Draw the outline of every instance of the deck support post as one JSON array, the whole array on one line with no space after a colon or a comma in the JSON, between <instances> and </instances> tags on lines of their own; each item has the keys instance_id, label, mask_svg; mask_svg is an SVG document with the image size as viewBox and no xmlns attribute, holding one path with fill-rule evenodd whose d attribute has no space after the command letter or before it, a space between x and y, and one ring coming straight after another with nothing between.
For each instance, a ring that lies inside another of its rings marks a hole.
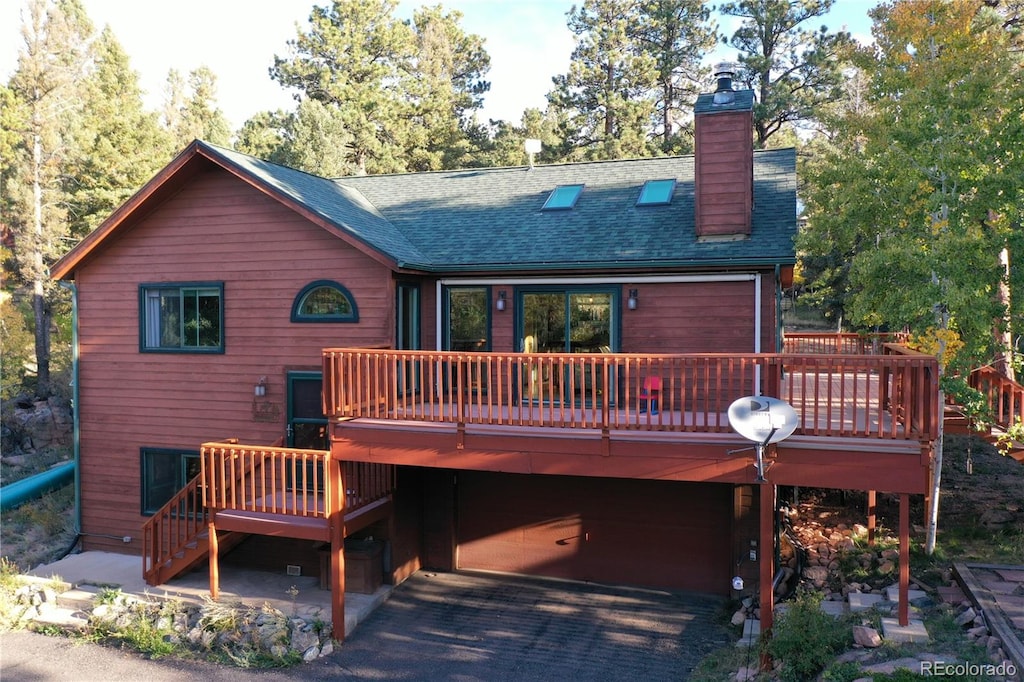
<instances>
[{"instance_id":1,"label":"deck support post","mask_svg":"<svg viewBox=\"0 0 1024 682\"><path fill-rule=\"evenodd\" d=\"M219 599L219 545L215 523L211 518L208 527L209 557L208 561L209 565L209 573L210 591L211 599L215 601Z\"/></svg>"},{"instance_id":2,"label":"deck support post","mask_svg":"<svg viewBox=\"0 0 1024 682\"><path fill-rule=\"evenodd\" d=\"M867 517L867 540L869 548L875 546L876 519L876 491L870 489L867 493L867 507L866 511Z\"/></svg>"},{"instance_id":3,"label":"deck support post","mask_svg":"<svg viewBox=\"0 0 1024 682\"><path fill-rule=\"evenodd\" d=\"M328 459L329 500L328 517L330 540L330 557L331 615L333 638L339 642L343 642L345 637L345 564L344 547L345 531L344 518L345 514L346 484L342 462L329 454Z\"/></svg>"},{"instance_id":4,"label":"deck support post","mask_svg":"<svg viewBox=\"0 0 1024 682\"><path fill-rule=\"evenodd\" d=\"M909 551L909 519L910 515L909 508L909 497L908 493L902 493L900 497L899 548L899 587L898 621L900 626L907 626L909 622L909 566L910 562Z\"/></svg>"},{"instance_id":5,"label":"deck support post","mask_svg":"<svg viewBox=\"0 0 1024 682\"><path fill-rule=\"evenodd\" d=\"M776 488L774 484L767 483L759 487L760 494L759 535L759 587L760 591L759 600L761 637L769 637L773 623L774 591L773 587L774 559L775 504Z\"/></svg>"}]
</instances>

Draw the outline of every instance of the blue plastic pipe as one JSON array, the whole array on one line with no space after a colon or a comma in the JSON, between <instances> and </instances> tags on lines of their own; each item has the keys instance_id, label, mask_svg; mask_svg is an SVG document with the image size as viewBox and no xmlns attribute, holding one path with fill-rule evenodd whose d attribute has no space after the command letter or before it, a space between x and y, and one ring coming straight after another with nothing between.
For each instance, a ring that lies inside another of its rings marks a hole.
<instances>
[{"instance_id":1,"label":"blue plastic pipe","mask_svg":"<svg viewBox=\"0 0 1024 682\"><path fill-rule=\"evenodd\" d=\"M0 510L4 511L18 506L45 493L59 488L73 481L76 467L74 461L69 461L46 471L20 480L0 488Z\"/></svg>"}]
</instances>

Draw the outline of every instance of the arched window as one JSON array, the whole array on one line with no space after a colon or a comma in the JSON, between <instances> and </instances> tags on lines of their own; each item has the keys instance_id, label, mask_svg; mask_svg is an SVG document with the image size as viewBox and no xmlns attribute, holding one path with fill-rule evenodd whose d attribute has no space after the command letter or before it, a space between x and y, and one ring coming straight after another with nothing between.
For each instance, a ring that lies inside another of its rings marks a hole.
<instances>
[{"instance_id":1,"label":"arched window","mask_svg":"<svg viewBox=\"0 0 1024 682\"><path fill-rule=\"evenodd\" d=\"M358 311L354 299L346 288L336 282L325 280L319 280L309 284L302 289L295 299L291 314L291 322L358 322Z\"/></svg>"}]
</instances>

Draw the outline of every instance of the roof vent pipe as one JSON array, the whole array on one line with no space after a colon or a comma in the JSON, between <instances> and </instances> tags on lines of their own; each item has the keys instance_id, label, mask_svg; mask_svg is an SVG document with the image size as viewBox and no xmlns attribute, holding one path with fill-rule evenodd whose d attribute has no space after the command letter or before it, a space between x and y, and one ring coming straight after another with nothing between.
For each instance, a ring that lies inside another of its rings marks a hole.
<instances>
[{"instance_id":1,"label":"roof vent pipe","mask_svg":"<svg viewBox=\"0 0 1024 682\"><path fill-rule=\"evenodd\" d=\"M531 170L534 166L534 155L538 153L542 150L542 144L541 140L533 138L528 138L524 140L525 150L528 156L529 168Z\"/></svg>"},{"instance_id":2,"label":"roof vent pipe","mask_svg":"<svg viewBox=\"0 0 1024 682\"><path fill-rule=\"evenodd\" d=\"M717 81L717 84L713 100L713 104L728 104L735 101L735 94L732 85L732 81L735 74L735 65L730 62L720 62L714 66L714 75Z\"/></svg>"}]
</instances>

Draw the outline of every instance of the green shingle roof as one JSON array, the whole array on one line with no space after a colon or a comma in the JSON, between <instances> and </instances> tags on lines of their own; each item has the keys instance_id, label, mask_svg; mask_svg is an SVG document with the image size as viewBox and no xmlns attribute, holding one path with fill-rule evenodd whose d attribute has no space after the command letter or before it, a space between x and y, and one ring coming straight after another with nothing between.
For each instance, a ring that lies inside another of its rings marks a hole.
<instances>
[{"instance_id":1,"label":"green shingle roof","mask_svg":"<svg viewBox=\"0 0 1024 682\"><path fill-rule=\"evenodd\" d=\"M738 90L732 91L732 96L730 100L726 102L716 103L715 98L716 93L705 93L699 95L694 107L694 111L695 115L727 111L752 111L754 100L754 94L753 90Z\"/></svg>"},{"instance_id":2,"label":"green shingle roof","mask_svg":"<svg viewBox=\"0 0 1024 682\"><path fill-rule=\"evenodd\" d=\"M796 200L795 151L791 149L756 151L754 157L754 208L750 238L698 241L694 223L694 158L689 156L519 167L351 177L329 180L202 143L210 151L267 186L306 207L342 231L391 257L400 267L430 272L543 271L581 269L633 269L658 267L790 264L795 262ZM671 203L663 206L635 206L645 180L675 178L677 182ZM574 209L558 211L540 210L553 187L572 184L586 185Z\"/></svg>"}]
</instances>

